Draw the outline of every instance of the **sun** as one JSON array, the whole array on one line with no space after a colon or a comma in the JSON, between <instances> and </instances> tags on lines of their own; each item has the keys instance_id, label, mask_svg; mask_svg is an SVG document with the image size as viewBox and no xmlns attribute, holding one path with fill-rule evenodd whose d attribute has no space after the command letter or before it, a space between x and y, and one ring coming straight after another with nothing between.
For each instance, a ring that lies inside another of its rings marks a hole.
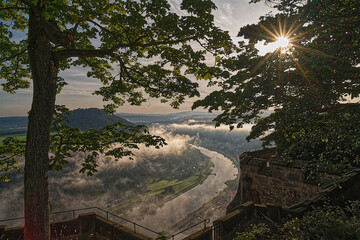
<instances>
[{"instance_id":1,"label":"sun","mask_svg":"<svg viewBox=\"0 0 360 240\"><path fill-rule=\"evenodd\" d=\"M273 49L276 50L280 50L280 53L283 54L291 54L293 51L293 46L289 37L285 36L279 36L275 38L277 40L271 44L273 44Z\"/></svg>"},{"instance_id":2,"label":"sun","mask_svg":"<svg viewBox=\"0 0 360 240\"><path fill-rule=\"evenodd\" d=\"M278 36L280 37L277 37L275 43L274 41L274 45L277 47L275 48L282 48L280 49L288 48L290 46L290 42L288 37L282 36Z\"/></svg>"},{"instance_id":3,"label":"sun","mask_svg":"<svg viewBox=\"0 0 360 240\"><path fill-rule=\"evenodd\" d=\"M268 60L272 60L277 55L280 57L281 61L294 61L298 64L295 56L297 52L296 48L303 48L297 44L298 40L300 36L296 34L297 30L303 25L297 24L297 20L289 24L286 19L281 19L279 15L278 19L278 26L274 25L270 22L269 26L265 26L263 23L259 23L259 27L264 31L260 34L263 36L263 41L258 43L259 50L262 51L259 53L264 55L264 58L256 65L252 71L253 73L257 69ZM297 66L300 68L301 66Z\"/></svg>"},{"instance_id":4,"label":"sun","mask_svg":"<svg viewBox=\"0 0 360 240\"><path fill-rule=\"evenodd\" d=\"M286 36L280 35L277 36L273 36L273 37L269 42L268 44L262 46L262 48L267 53L280 51L281 54L290 54L292 53L294 49L292 48L294 47L290 38Z\"/></svg>"}]
</instances>

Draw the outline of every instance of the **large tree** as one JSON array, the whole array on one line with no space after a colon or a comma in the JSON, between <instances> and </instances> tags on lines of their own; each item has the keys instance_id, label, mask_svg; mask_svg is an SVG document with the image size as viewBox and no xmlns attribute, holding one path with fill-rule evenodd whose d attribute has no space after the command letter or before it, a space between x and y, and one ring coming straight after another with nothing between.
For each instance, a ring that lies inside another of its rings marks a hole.
<instances>
[{"instance_id":1,"label":"large tree","mask_svg":"<svg viewBox=\"0 0 360 240\"><path fill-rule=\"evenodd\" d=\"M360 86L360 27L360 4L358 0L335 1L321 0L304 1L300 0L282 1L267 1L279 10L278 14L262 17L259 23L242 27L238 35L247 40L240 42L238 55L223 61L224 70L220 75L225 79L219 82L220 89L212 93L202 100L195 103L194 107L204 107L210 110L220 110L224 111L216 118L217 124L226 124L240 127L246 123L253 123L254 125L248 139L262 137L265 146L275 142L278 156L287 159L300 159L308 161L312 172L317 172L320 168L332 166L342 169L360 165L360 106L359 102ZM290 44L281 46L264 56L259 55L256 44L263 42L269 44L278 40L285 42L287 38Z\"/></svg>"},{"instance_id":2,"label":"large tree","mask_svg":"<svg viewBox=\"0 0 360 240\"><path fill-rule=\"evenodd\" d=\"M220 55L231 51L231 40L227 33L215 27L211 12L216 8L210 0L182 0L181 7L184 13L180 16L172 12L167 0L122 0L118 1L100 0L7 0L0 3L0 78L4 80L3 89L13 94L18 88L27 88L32 83L33 97L29 118L25 148L11 148L17 140L9 139L5 151L25 152L25 232L25 239L49 239L48 169L60 169L70 152L79 150L90 151L83 164L83 171L90 174L96 170L96 157L100 152L116 158L131 154L131 149L141 142L158 147L164 143L161 139L147 134L140 128L126 127L119 124L97 131L93 130L86 132L66 128L62 123L64 108L55 106L56 95L67 82L59 76L59 72L74 66L83 66L88 72L88 77L99 79L104 85L94 94L101 95L108 103L105 108L111 113L117 107L127 102L138 106L149 98L160 98L164 102L171 101L171 106L177 107L188 97L198 96L198 84L189 79L187 75L194 75L197 79L210 78L216 70L205 63L205 55L209 53ZM4 171L11 169L15 162L13 155L3 154L0 162ZM122 145L115 149L107 147L118 141ZM49 150L54 150L56 155L49 155ZM53 121L53 115L59 116Z\"/></svg>"}]
</instances>

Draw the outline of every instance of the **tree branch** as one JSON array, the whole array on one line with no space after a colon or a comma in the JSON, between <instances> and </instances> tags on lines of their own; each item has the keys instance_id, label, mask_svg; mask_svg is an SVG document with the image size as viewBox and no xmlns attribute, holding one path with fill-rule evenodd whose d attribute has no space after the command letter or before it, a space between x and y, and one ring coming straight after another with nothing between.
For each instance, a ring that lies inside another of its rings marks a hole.
<instances>
[{"instance_id":1,"label":"tree branch","mask_svg":"<svg viewBox=\"0 0 360 240\"><path fill-rule=\"evenodd\" d=\"M78 20L73 29L72 30L72 34L75 39L76 32L77 34L77 29L80 23L86 20L86 19L84 16L82 19ZM77 47L75 45L75 41L72 41L71 46L71 48L75 49L73 48Z\"/></svg>"},{"instance_id":2,"label":"tree branch","mask_svg":"<svg viewBox=\"0 0 360 240\"><path fill-rule=\"evenodd\" d=\"M51 42L55 44L58 44L64 47L69 45L74 41L74 37L72 33L68 32L64 32L59 29L55 21L53 23L45 20L44 18L42 21L44 27L44 31L46 35Z\"/></svg>"},{"instance_id":3,"label":"tree branch","mask_svg":"<svg viewBox=\"0 0 360 240\"><path fill-rule=\"evenodd\" d=\"M109 33L109 34L114 35L115 35L115 33L104 27L98 23L92 20L87 20L92 23L98 27L102 30Z\"/></svg>"},{"instance_id":4,"label":"tree branch","mask_svg":"<svg viewBox=\"0 0 360 240\"><path fill-rule=\"evenodd\" d=\"M149 85L146 85L140 82L133 77L128 70L131 70L135 72L140 75L144 74L142 73L140 73L136 71L133 69L126 67L126 66L119 56L118 57L118 58L121 68L131 81L137 84L142 87L151 89L153 91L157 91L158 89L153 88Z\"/></svg>"},{"instance_id":5,"label":"tree branch","mask_svg":"<svg viewBox=\"0 0 360 240\"><path fill-rule=\"evenodd\" d=\"M118 44L108 49L83 50L81 49L69 49L57 51L55 54L58 58L60 61L72 57L98 57L115 56L115 51L121 48L134 47L147 47L160 45L167 44L175 44L192 40L196 40L198 38L196 37L189 37L189 38L173 40L157 41L147 43L143 44L138 42L130 43Z\"/></svg>"},{"instance_id":6,"label":"tree branch","mask_svg":"<svg viewBox=\"0 0 360 240\"><path fill-rule=\"evenodd\" d=\"M20 0L22 3L30 7L31 10L35 12L33 13L38 13L38 12L34 4L28 0Z\"/></svg>"},{"instance_id":7,"label":"tree branch","mask_svg":"<svg viewBox=\"0 0 360 240\"><path fill-rule=\"evenodd\" d=\"M129 43L123 44L118 44L111 48L113 50L120 49L118 48L135 47L147 47L160 45L169 44L175 44L192 40L196 40L198 38L196 37L188 37L190 38L172 40L156 41L143 44L138 42Z\"/></svg>"},{"instance_id":8,"label":"tree branch","mask_svg":"<svg viewBox=\"0 0 360 240\"><path fill-rule=\"evenodd\" d=\"M27 51L27 49L24 49L24 50L18 53L7 58L0 59L1 63L2 62L8 61L19 56Z\"/></svg>"},{"instance_id":9,"label":"tree branch","mask_svg":"<svg viewBox=\"0 0 360 240\"><path fill-rule=\"evenodd\" d=\"M49 163L49 170L53 170L52 169L55 165L57 161L56 162L56 157L58 153L59 151L60 153L63 143L63 135L60 134L57 129L55 130L59 133L57 134L56 134L51 137L51 142L55 137L59 137L60 138L58 147L55 153L55 156L53 160L52 158L52 162Z\"/></svg>"}]
</instances>

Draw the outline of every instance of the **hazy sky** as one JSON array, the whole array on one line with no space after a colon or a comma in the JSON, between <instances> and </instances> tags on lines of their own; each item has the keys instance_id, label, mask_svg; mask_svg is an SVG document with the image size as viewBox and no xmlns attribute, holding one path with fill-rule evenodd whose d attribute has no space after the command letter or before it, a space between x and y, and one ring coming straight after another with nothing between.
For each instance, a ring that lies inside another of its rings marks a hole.
<instances>
[{"instance_id":1,"label":"hazy sky","mask_svg":"<svg viewBox=\"0 0 360 240\"><path fill-rule=\"evenodd\" d=\"M229 32L235 42L237 40L236 36L241 26L257 22L259 17L273 10L263 3L255 4L248 4L249 0L214 0L218 8L214 13L217 26ZM90 79L86 77L86 70L79 68L73 68L59 74L65 79L68 84L63 90L61 94L57 96L57 100L56 104L65 104L69 109L96 107L102 108L103 104L100 97L93 96L92 92L100 87L101 83L95 79ZM0 94L0 116L25 116L30 109L32 98L32 89L23 89L14 94L5 93L1 87ZM134 107L126 105L118 109L117 112L142 113L166 113L176 111L167 104L162 104L155 99L150 99L150 101L139 107ZM196 99L187 99L185 103L181 106L180 111L187 111L191 109L192 102ZM212 90L205 87L206 83L199 82L201 95L203 97ZM178 6L181 0L171 0L174 12L179 12Z\"/></svg>"}]
</instances>

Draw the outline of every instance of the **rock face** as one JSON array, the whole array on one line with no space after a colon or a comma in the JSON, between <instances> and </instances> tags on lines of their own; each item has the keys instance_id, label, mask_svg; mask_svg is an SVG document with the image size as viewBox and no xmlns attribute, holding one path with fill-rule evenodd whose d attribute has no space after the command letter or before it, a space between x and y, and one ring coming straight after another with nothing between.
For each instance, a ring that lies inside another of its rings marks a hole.
<instances>
[{"instance_id":1,"label":"rock face","mask_svg":"<svg viewBox=\"0 0 360 240\"><path fill-rule=\"evenodd\" d=\"M278 160L272 157L275 153L275 148L270 149L264 149L253 152L247 152L241 155L240 158L241 176L237 194L234 199L228 207L228 213L235 207L247 201L251 201L257 204L270 204L284 207L288 207L312 197L321 190L321 186L329 183L333 181L335 176L326 179L322 179L320 186L307 181L305 176L301 169L304 165L302 161L292 161L291 163Z\"/></svg>"}]
</instances>

